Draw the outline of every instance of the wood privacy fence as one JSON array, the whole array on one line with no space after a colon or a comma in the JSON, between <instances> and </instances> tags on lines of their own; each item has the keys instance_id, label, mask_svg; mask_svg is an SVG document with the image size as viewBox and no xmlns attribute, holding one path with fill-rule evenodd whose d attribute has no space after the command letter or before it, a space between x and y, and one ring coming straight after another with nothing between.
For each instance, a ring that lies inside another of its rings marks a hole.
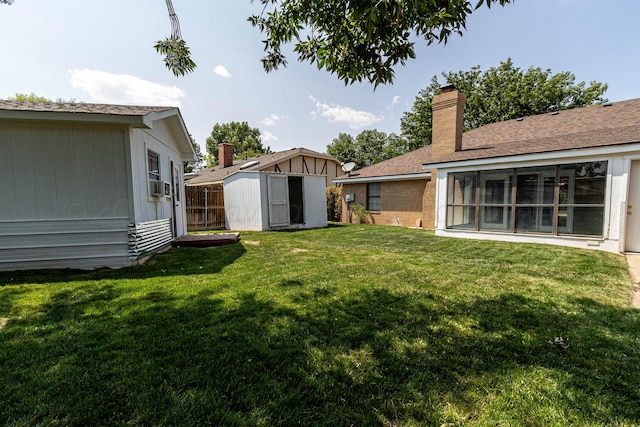
<instances>
[{"instance_id":1,"label":"wood privacy fence","mask_svg":"<svg viewBox=\"0 0 640 427\"><path fill-rule=\"evenodd\" d=\"M223 186L209 186L207 187L186 187L185 191L186 199L187 226L188 230L225 229Z\"/></svg>"}]
</instances>

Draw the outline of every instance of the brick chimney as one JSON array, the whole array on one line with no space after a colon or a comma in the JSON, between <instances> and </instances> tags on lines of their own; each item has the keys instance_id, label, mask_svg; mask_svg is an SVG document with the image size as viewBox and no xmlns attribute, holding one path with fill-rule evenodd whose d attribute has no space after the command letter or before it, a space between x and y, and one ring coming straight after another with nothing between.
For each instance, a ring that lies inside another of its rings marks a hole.
<instances>
[{"instance_id":1,"label":"brick chimney","mask_svg":"<svg viewBox=\"0 0 640 427\"><path fill-rule=\"evenodd\" d=\"M442 88L443 92L442 94L434 96L432 100L432 158L436 159L439 157L461 150L462 135L463 127L463 116L465 101L464 95L460 92L453 85L449 85Z\"/></svg>"},{"instance_id":2,"label":"brick chimney","mask_svg":"<svg viewBox=\"0 0 640 427\"><path fill-rule=\"evenodd\" d=\"M219 165L225 168L233 165L233 148L234 148L233 144L228 143L224 142L218 145L219 152L218 153L218 157Z\"/></svg>"}]
</instances>

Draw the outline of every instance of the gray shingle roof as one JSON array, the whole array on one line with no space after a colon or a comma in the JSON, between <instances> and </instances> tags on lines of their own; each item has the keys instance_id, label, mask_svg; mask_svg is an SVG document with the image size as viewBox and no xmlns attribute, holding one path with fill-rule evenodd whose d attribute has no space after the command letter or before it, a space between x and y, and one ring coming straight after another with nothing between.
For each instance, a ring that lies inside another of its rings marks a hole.
<instances>
[{"instance_id":1,"label":"gray shingle roof","mask_svg":"<svg viewBox=\"0 0 640 427\"><path fill-rule=\"evenodd\" d=\"M137 106L102 104L80 103L35 102L28 101L0 100L0 110L17 111L46 112L73 113L96 114L116 115L141 116L154 112L160 112L170 110L177 107Z\"/></svg>"},{"instance_id":2,"label":"gray shingle roof","mask_svg":"<svg viewBox=\"0 0 640 427\"><path fill-rule=\"evenodd\" d=\"M378 177L424 173L423 164L448 163L458 161L486 159L537 153L548 153L556 151L601 147L640 142L640 98L618 102L560 111L490 124L464 133L461 151L437 158L432 158L430 147L424 147L398 157L352 172L351 178ZM349 179L345 174L336 179Z\"/></svg>"}]
</instances>

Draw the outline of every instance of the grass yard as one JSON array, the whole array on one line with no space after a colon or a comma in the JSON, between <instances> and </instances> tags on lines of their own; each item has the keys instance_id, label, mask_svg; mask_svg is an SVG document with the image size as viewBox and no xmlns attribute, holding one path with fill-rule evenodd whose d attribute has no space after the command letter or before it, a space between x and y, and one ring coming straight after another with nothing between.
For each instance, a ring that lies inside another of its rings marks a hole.
<instances>
[{"instance_id":1,"label":"grass yard","mask_svg":"<svg viewBox=\"0 0 640 427\"><path fill-rule=\"evenodd\" d=\"M622 255L547 246L439 238L424 230L364 225L335 225L326 229L294 232L242 232L240 243L209 249L180 248L157 256L147 265L122 270L85 272L65 271L0 273L0 425L269 425L383 426L502 425L637 425L640 421L640 312L629 307L630 281Z\"/></svg>"}]
</instances>

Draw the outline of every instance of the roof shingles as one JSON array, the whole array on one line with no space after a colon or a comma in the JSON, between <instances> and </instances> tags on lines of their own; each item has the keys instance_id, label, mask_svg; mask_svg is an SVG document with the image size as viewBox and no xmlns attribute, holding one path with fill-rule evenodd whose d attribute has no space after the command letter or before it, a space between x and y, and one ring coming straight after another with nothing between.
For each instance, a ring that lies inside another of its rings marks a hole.
<instances>
[{"instance_id":1,"label":"roof shingles","mask_svg":"<svg viewBox=\"0 0 640 427\"><path fill-rule=\"evenodd\" d=\"M44 112L74 113L95 114L119 115L134 116L142 116L150 113L170 110L177 107L138 106L83 103L34 102L30 101L0 100L0 110L17 111Z\"/></svg>"},{"instance_id":2,"label":"roof shingles","mask_svg":"<svg viewBox=\"0 0 640 427\"><path fill-rule=\"evenodd\" d=\"M337 179L341 179L419 174L424 172L423 165L448 163L457 161L476 160L577 149L594 148L640 142L640 98L631 100L560 111L490 124L463 133L462 150L432 159L430 147L424 147L403 155L354 172L348 178L345 174Z\"/></svg>"}]
</instances>

